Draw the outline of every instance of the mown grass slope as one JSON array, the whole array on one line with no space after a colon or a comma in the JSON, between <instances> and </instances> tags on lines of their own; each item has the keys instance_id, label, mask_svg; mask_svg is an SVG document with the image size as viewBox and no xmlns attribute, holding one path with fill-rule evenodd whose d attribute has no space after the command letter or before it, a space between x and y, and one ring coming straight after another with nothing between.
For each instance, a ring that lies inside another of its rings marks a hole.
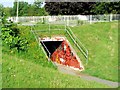
<instances>
[{"instance_id":1,"label":"mown grass slope","mask_svg":"<svg viewBox=\"0 0 120 90\"><path fill-rule=\"evenodd\" d=\"M38 35L43 36L57 35L65 35L72 45L81 59L83 63L85 66L85 71L82 73L84 73L94 76L104 79L105 79L118 82L118 22L116 21L112 22L106 22L90 24L82 25L83 26L70 27L79 40L82 42L84 46L88 49L89 53L89 58L88 62L89 62L86 66L85 61L86 63L85 59L81 53L76 47L73 43L69 36L63 31L59 31L59 29L64 29L65 27L63 26L51 25L51 31L49 34L49 31L48 25L39 25L34 29L37 30L44 30L48 31L48 32L38 32L37 31ZM58 29L57 31L53 31L54 28Z\"/></svg>"},{"instance_id":2,"label":"mown grass slope","mask_svg":"<svg viewBox=\"0 0 120 90\"><path fill-rule=\"evenodd\" d=\"M71 27L71 28L74 33L85 46L88 49L89 53L89 62L87 66L84 67L86 68L84 72L90 75L99 77L105 79L111 80L114 81L118 81L118 22L104 22L102 23L97 23L89 25L85 25L81 26ZM83 60L85 60L82 57L80 58Z\"/></svg>"},{"instance_id":3,"label":"mown grass slope","mask_svg":"<svg viewBox=\"0 0 120 90\"><path fill-rule=\"evenodd\" d=\"M38 45L33 34L33 33L30 32L30 27L23 26L19 26L21 34L24 37L28 40L29 44L28 51L26 52L22 52L16 53L14 49L13 50L9 50L4 45L2 49L3 53L2 57L3 61L3 87L15 87L28 88L32 87L39 88L47 88L57 87L64 88L68 87L75 88L79 87L82 88L92 88L96 87L97 88L101 87L99 88L109 87L104 85L94 82L87 81L77 77L69 75L62 74L58 72L51 62L48 62L47 59L42 50ZM117 60L118 62L117 53L117 36L118 32L117 26L117 22L112 22L114 23L100 23L88 25L79 26L75 27L71 27L76 36L82 41L84 45L88 48L89 52L89 62L87 66L85 66L85 70L84 73L85 73L102 78L111 80L116 81L118 80L118 65ZM114 52L112 54L112 48ZM108 36L110 33L110 37ZM102 27L100 28L97 27ZM111 39L109 38L112 37Z\"/></svg>"},{"instance_id":4,"label":"mown grass slope","mask_svg":"<svg viewBox=\"0 0 120 90\"><path fill-rule=\"evenodd\" d=\"M108 86L94 82L90 81L82 80L81 78L69 75L63 74L54 69L48 67L44 67L38 64L33 63L28 60L27 61L23 59L18 58L18 56L14 55L9 55L5 53L3 55L3 69L2 73L3 83L2 82L3 88L108 88Z\"/></svg>"}]
</instances>

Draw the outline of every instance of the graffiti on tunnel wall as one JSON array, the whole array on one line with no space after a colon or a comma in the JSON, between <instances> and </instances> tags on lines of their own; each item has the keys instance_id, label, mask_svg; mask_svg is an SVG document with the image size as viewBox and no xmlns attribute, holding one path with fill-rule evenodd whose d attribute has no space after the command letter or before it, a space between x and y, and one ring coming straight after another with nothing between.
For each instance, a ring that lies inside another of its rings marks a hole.
<instances>
[{"instance_id":1,"label":"graffiti on tunnel wall","mask_svg":"<svg viewBox=\"0 0 120 90\"><path fill-rule=\"evenodd\" d=\"M63 65L70 66L74 68L76 68L80 70L83 70L83 68L80 63L77 59L75 55L73 53L69 45L66 40L63 40L63 41L59 47L55 50L51 56L51 60L54 62L56 62Z\"/></svg>"}]
</instances>

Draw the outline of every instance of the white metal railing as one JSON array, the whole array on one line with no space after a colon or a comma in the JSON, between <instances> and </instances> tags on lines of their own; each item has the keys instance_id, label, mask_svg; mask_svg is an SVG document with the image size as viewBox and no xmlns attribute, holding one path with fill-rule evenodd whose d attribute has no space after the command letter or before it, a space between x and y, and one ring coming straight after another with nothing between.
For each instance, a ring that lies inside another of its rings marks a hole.
<instances>
[{"instance_id":1,"label":"white metal railing","mask_svg":"<svg viewBox=\"0 0 120 90\"><path fill-rule=\"evenodd\" d=\"M33 34L39 46L40 48L41 46L41 45L38 39L39 39L34 31L31 29L31 31ZM43 42L42 40L41 42L42 44L45 48L48 54L48 56L50 59L51 54L44 43ZM44 53L46 54L45 51ZM44 51L44 50L43 49L43 51ZM48 59L48 60L49 60L49 59Z\"/></svg>"},{"instance_id":2,"label":"white metal railing","mask_svg":"<svg viewBox=\"0 0 120 90\"><path fill-rule=\"evenodd\" d=\"M84 56L86 59L86 65L88 62L88 50L86 48L79 39L78 39L69 26L64 25L64 31L68 32L67 33L70 37L73 42L81 52ZM63 30L63 29L59 29L59 24L58 27L55 29L51 29L51 25L50 24L46 25L50 28L46 28L49 30L34 30L36 33L44 31L51 32L55 30L59 30L57 31ZM46 50L48 54L48 56L49 58L51 54L47 48L44 44L43 41L42 43ZM55 26L57 26L56 24ZM50 34L50 36L51 36L51 35Z\"/></svg>"},{"instance_id":3,"label":"white metal railing","mask_svg":"<svg viewBox=\"0 0 120 90\"><path fill-rule=\"evenodd\" d=\"M71 27L67 27L68 30L67 31L68 34L73 41L74 43L82 53L86 59L86 65L88 62L88 51L82 43L75 35L70 28Z\"/></svg>"},{"instance_id":4,"label":"white metal railing","mask_svg":"<svg viewBox=\"0 0 120 90\"><path fill-rule=\"evenodd\" d=\"M42 40L41 42L42 44L48 53L48 57L50 58L51 54L44 43L43 42Z\"/></svg>"},{"instance_id":5,"label":"white metal railing","mask_svg":"<svg viewBox=\"0 0 120 90\"><path fill-rule=\"evenodd\" d=\"M88 23L101 22L109 22L115 20L120 20L120 15L118 14L105 14L103 15L67 15L53 16L30 16L18 17L18 21L21 22L44 22L45 20L46 23L53 24L66 24L71 26L72 24L74 26L79 24L79 20L80 21L84 22L84 24ZM11 19L12 21L16 21L16 17L10 17L7 19Z\"/></svg>"}]
</instances>

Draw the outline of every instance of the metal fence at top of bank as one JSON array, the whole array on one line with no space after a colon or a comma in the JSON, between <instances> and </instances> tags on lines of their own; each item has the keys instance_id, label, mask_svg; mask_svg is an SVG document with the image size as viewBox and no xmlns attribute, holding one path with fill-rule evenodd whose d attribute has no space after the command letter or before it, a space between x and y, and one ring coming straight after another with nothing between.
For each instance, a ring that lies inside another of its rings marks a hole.
<instances>
[{"instance_id":1,"label":"metal fence at top of bank","mask_svg":"<svg viewBox=\"0 0 120 90\"><path fill-rule=\"evenodd\" d=\"M23 23L29 22L30 23L35 23L33 22L38 23L36 22L44 23L49 24L47 23L52 24L65 24L69 26L73 26L85 24L89 24L90 22L90 24L96 22L109 22L117 20L120 20L120 15L118 14L107 14L109 15L103 14L105 15L70 15L56 16L30 16L18 17L18 22ZM9 17L8 20L13 20L11 21L16 22L16 17Z\"/></svg>"}]
</instances>

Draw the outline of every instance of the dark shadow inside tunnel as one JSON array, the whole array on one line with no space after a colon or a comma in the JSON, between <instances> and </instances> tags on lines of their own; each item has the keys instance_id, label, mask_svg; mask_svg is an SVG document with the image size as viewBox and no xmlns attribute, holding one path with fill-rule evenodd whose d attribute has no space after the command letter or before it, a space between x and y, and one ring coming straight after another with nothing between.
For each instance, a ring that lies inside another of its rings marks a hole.
<instances>
[{"instance_id":1,"label":"dark shadow inside tunnel","mask_svg":"<svg viewBox=\"0 0 120 90\"><path fill-rule=\"evenodd\" d=\"M55 50L61 45L62 41L41 41L41 43L43 47L47 54L48 57L49 55L49 53L48 52L49 51L51 55L52 55ZM47 49L46 50L46 48L47 48ZM48 48L48 51L47 50Z\"/></svg>"}]
</instances>

